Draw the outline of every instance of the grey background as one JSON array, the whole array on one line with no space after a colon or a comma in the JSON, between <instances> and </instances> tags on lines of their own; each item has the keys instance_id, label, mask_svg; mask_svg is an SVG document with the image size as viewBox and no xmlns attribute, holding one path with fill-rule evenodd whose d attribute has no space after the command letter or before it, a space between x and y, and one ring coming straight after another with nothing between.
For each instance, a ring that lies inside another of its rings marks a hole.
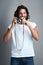
<instances>
[{"instance_id":1,"label":"grey background","mask_svg":"<svg viewBox=\"0 0 43 65\"><path fill-rule=\"evenodd\" d=\"M8 25L12 22L14 11L16 10L17 6L22 4L26 6L29 10L31 18L30 20L36 22L36 23L38 27L38 31L40 36L40 40L39 41L35 41L35 39L33 44L34 44L35 55L34 60L35 65L43 65L43 26L42 28L43 24L43 17L42 19L43 15L43 0L0 0L0 65L10 65L10 60L11 52L10 54L11 49L11 45L12 41L11 38L6 44L3 40L3 36L7 30Z\"/></svg>"}]
</instances>

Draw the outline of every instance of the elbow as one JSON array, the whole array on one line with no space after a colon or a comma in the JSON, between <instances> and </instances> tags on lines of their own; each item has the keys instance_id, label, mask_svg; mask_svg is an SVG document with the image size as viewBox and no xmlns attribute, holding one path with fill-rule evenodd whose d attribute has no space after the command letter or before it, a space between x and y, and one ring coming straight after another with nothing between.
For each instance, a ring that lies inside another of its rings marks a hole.
<instances>
[{"instance_id":1,"label":"elbow","mask_svg":"<svg viewBox=\"0 0 43 65\"><path fill-rule=\"evenodd\" d=\"M35 39L38 41L40 38L38 35Z\"/></svg>"},{"instance_id":2,"label":"elbow","mask_svg":"<svg viewBox=\"0 0 43 65\"><path fill-rule=\"evenodd\" d=\"M6 37L4 35L3 39L6 43L8 41Z\"/></svg>"},{"instance_id":3,"label":"elbow","mask_svg":"<svg viewBox=\"0 0 43 65\"><path fill-rule=\"evenodd\" d=\"M36 40L37 40L38 42L39 38L38 36Z\"/></svg>"}]
</instances>

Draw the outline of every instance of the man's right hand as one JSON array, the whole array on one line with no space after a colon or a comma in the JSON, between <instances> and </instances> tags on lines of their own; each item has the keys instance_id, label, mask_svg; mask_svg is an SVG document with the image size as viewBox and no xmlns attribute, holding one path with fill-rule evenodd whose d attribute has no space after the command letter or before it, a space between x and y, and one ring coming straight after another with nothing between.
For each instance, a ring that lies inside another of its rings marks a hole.
<instances>
[{"instance_id":1,"label":"man's right hand","mask_svg":"<svg viewBox=\"0 0 43 65\"><path fill-rule=\"evenodd\" d=\"M17 18L15 16L12 22L12 27L14 27L17 22Z\"/></svg>"}]
</instances>

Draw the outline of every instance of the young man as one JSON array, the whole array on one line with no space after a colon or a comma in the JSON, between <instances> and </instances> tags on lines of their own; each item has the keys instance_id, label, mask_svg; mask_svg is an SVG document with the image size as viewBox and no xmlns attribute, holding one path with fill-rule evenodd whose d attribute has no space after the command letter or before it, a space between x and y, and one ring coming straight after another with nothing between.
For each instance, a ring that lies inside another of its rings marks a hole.
<instances>
[{"instance_id":1,"label":"young man","mask_svg":"<svg viewBox=\"0 0 43 65\"><path fill-rule=\"evenodd\" d=\"M13 23L8 26L8 30L4 36L4 40L7 42L10 38L12 35L13 42L12 40L12 44L11 47L12 45L11 52L11 65L34 65L33 58L35 56L33 46L33 37L35 40L39 40L39 36L36 23L29 21L29 16L30 18L29 13L27 7L23 6L25 5L22 5L18 6L14 14L14 18L12 22Z\"/></svg>"}]
</instances>

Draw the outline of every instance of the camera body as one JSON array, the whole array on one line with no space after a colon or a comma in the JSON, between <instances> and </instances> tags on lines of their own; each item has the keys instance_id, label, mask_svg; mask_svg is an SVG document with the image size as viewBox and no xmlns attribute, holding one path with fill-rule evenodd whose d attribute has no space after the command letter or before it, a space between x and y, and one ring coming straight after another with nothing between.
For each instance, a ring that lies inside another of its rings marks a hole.
<instances>
[{"instance_id":1,"label":"camera body","mask_svg":"<svg viewBox=\"0 0 43 65\"><path fill-rule=\"evenodd\" d=\"M21 18L17 18L17 23L22 23L22 19Z\"/></svg>"}]
</instances>

